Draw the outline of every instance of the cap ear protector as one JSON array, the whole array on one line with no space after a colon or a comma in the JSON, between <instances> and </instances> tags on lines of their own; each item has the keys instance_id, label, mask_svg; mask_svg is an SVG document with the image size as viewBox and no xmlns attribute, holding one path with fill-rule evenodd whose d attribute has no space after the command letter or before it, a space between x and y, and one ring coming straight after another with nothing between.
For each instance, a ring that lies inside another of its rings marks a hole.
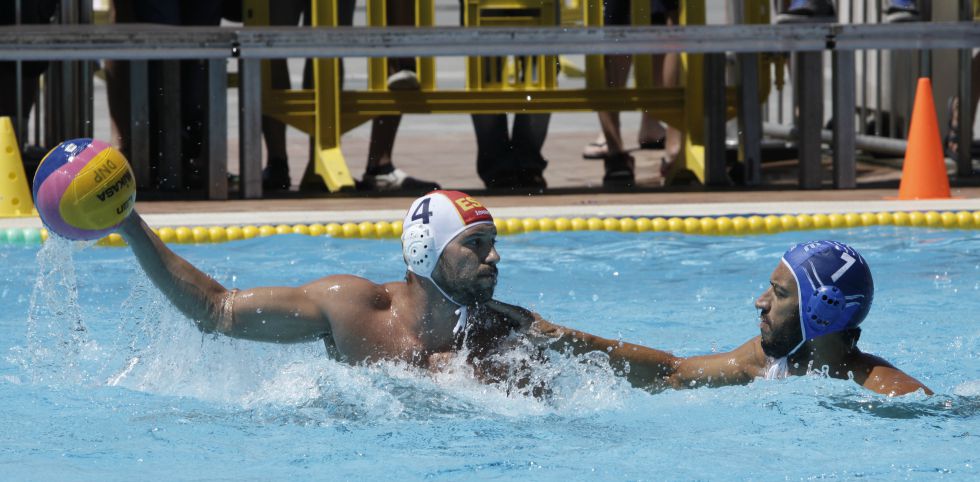
<instances>
[{"instance_id":1,"label":"cap ear protector","mask_svg":"<svg viewBox=\"0 0 980 482\"><path fill-rule=\"evenodd\" d=\"M438 258L436 254L437 249L432 231L428 225L420 224L415 224L409 226L404 232L402 238L403 256L406 263L414 273L431 273Z\"/></svg>"},{"instance_id":2,"label":"cap ear protector","mask_svg":"<svg viewBox=\"0 0 980 482\"><path fill-rule=\"evenodd\" d=\"M844 308L846 305L846 300L841 290L835 286L831 285L823 285L813 292L800 311L807 319L805 323L818 326L828 327L837 323L844 314Z\"/></svg>"}]
</instances>

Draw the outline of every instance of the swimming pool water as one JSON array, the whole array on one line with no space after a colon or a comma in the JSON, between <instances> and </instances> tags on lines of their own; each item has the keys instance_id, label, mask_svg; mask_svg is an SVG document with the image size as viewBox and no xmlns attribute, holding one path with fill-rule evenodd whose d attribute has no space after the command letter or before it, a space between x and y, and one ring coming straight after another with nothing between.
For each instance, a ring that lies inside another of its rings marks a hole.
<instances>
[{"instance_id":1,"label":"swimming pool water","mask_svg":"<svg viewBox=\"0 0 980 482\"><path fill-rule=\"evenodd\" d=\"M536 480L599 479L616 480L826 478L978 478L976 455L980 447L980 232L878 227L738 238L688 236L669 233L628 234L595 232L537 233L502 238L498 299L531 307L555 323L689 355L732 349L758 333L755 300L785 248L805 239L834 238L854 245L872 265L878 291L860 343L863 349L882 356L930 386L937 394L888 399L871 393L850 382L810 376L731 387L650 393L632 388L605 368L601 355L581 359L565 358L536 371L554 390L540 400L501 387L481 385L460 372L431 376L401 365L348 366L328 359L321 344L278 346L204 336L164 300L141 273L129 249L80 248L58 240L39 247L0 246L0 407L0 479L119 479L438 479L449 480L529 477ZM397 241L337 239L288 235L216 245L174 246L175 250L227 286L298 284L332 273L353 273L377 281L398 280L405 274Z\"/></svg>"}]
</instances>

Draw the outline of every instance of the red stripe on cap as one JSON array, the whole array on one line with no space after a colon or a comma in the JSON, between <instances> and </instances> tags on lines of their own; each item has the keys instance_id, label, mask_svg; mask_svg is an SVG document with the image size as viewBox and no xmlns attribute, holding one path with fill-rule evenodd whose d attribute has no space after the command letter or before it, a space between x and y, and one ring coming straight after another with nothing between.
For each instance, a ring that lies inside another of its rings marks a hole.
<instances>
[{"instance_id":1,"label":"red stripe on cap","mask_svg":"<svg viewBox=\"0 0 980 482\"><path fill-rule=\"evenodd\" d=\"M434 192L441 194L449 199L457 210L464 224L469 225L477 222L488 221L492 222L493 218L489 210L481 203L466 193L458 191L440 191Z\"/></svg>"}]
</instances>

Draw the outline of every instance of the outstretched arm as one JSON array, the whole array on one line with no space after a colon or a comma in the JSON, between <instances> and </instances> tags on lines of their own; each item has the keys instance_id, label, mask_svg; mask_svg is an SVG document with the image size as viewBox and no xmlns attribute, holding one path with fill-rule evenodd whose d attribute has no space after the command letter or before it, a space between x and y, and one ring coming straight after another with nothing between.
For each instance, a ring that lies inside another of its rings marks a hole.
<instances>
[{"instance_id":1,"label":"outstretched arm","mask_svg":"<svg viewBox=\"0 0 980 482\"><path fill-rule=\"evenodd\" d=\"M538 344L552 347L559 350L570 350L577 355L593 351L601 351L608 354L612 367L621 372L634 385L644 387L662 387L679 359L666 352L638 345L607 339L555 324L541 318L539 314L518 306L492 300L486 306L516 321L519 325L519 330L527 335Z\"/></svg>"},{"instance_id":2,"label":"outstretched arm","mask_svg":"<svg viewBox=\"0 0 980 482\"><path fill-rule=\"evenodd\" d=\"M748 383L761 373L764 359L757 339L751 340L731 352L682 358L663 351L639 345L607 339L540 320L536 325L539 332L557 339L559 343L571 347L575 353L591 351L603 351L609 354L611 365L625 373L628 380L634 385L652 387L693 388L703 386L721 386ZM625 371L628 363L629 371Z\"/></svg>"},{"instance_id":3,"label":"outstretched arm","mask_svg":"<svg viewBox=\"0 0 980 482\"><path fill-rule=\"evenodd\" d=\"M173 252L153 233L135 211L121 224L121 234L129 244L146 274L171 302L186 316L194 320L201 331L207 333L218 332L232 337L263 341L284 343L314 340L330 334L329 320L310 295L311 286L260 288L245 291L229 290Z\"/></svg>"},{"instance_id":4,"label":"outstretched arm","mask_svg":"<svg viewBox=\"0 0 980 482\"><path fill-rule=\"evenodd\" d=\"M556 349L569 349L575 354L581 354L593 351L600 351L606 353L613 368L624 375L629 382L635 386L650 388L663 388L680 359L667 352L629 343L604 338L580 331L554 324L545 320L538 318L531 327L532 334L545 339Z\"/></svg>"},{"instance_id":5,"label":"outstretched arm","mask_svg":"<svg viewBox=\"0 0 980 482\"><path fill-rule=\"evenodd\" d=\"M715 387L748 383L763 373L766 362L766 358L761 348L759 337L755 337L732 351L707 355L679 358L667 381L673 388L693 388L703 386Z\"/></svg>"},{"instance_id":6,"label":"outstretched arm","mask_svg":"<svg viewBox=\"0 0 980 482\"><path fill-rule=\"evenodd\" d=\"M543 319L537 314L526 309L494 300L487 306L520 321L526 332L540 342L548 344L558 349L570 349L575 355L593 351L601 351L609 355L612 366L623 373L633 385L652 388L674 387L681 388L709 385L714 386L747 383L760 374L765 361L757 337L731 352L686 358L675 356L667 352L635 344L608 339L555 324Z\"/></svg>"}]
</instances>

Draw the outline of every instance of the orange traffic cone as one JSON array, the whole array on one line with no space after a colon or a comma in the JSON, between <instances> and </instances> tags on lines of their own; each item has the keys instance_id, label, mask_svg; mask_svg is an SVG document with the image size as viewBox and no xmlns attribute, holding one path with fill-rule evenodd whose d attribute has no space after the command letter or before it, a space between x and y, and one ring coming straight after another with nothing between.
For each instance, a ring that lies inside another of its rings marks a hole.
<instances>
[{"instance_id":1,"label":"orange traffic cone","mask_svg":"<svg viewBox=\"0 0 980 482\"><path fill-rule=\"evenodd\" d=\"M950 198L950 189L941 142L930 79L921 77L918 82L910 126L898 199L902 200Z\"/></svg>"}]
</instances>

